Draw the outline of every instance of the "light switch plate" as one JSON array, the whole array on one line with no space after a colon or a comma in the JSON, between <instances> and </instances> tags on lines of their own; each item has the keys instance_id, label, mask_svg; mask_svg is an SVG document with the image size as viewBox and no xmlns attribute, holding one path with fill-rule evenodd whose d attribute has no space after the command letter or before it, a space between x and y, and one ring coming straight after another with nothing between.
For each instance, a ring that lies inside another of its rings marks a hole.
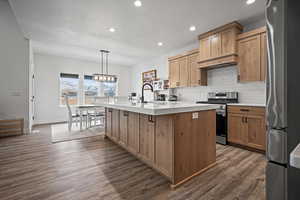
<instances>
[{"instance_id":1,"label":"light switch plate","mask_svg":"<svg viewBox=\"0 0 300 200\"><path fill-rule=\"evenodd\" d=\"M197 112L193 113L192 114L192 119L198 119L199 117L199 113Z\"/></svg>"}]
</instances>

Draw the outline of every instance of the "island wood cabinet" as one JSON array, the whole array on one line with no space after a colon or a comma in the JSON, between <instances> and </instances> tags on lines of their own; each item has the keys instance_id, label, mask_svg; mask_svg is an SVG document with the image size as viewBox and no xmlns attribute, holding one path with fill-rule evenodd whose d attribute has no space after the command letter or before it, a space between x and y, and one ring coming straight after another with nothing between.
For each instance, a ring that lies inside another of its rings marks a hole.
<instances>
[{"instance_id":1,"label":"island wood cabinet","mask_svg":"<svg viewBox=\"0 0 300 200\"><path fill-rule=\"evenodd\" d=\"M140 123L139 114L137 113L129 112L128 115L128 131L127 129L128 134L127 143L127 147L128 151L132 152L134 154L138 154L139 150L139 138L140 134L139 133L140 127Z\"/></svg>"},{"instance_id":2,"label":"island wood cabinet","mask_svg":"<svg viewBox=\"0 0 300 200\"><path fill-rule=\"evenodd\" d=\"M119 120L119 115L120 111L118 110L113 109L112 112L112 120L113 122L115 121L116 123L112 123L112 126L111 137L114 141L118 142L120 138Z\"/></svg>"},{"instance_id":3,"label":"island wood cabinet","mask_svg":"<svg viewBox=\"0 0 300 200\"><path fill-rule=\"evenodd\" d=\"M168 178L171 182L174 188L215 165L216 161L216 147L215 143L216 139L215 131L216 115L214 110L202 111L196 112L154 116L106 108L107 117L106 118L106 136L121 146L141 160ZM109 127L119 127L120 133L118 141L116 137L113 133L115 129ZM118 112L119 117L115 116Z\"/></svg>"},{"instance_id":4,"label":"island wood cabinet","mask_svg":"<svg viewBox=\"0 0 300 200\"><path fill-rule=\"evenodd\" d=\"M260 150L265 151L266 143L266 135L265 112L265 108L259 107L234 106L233 106L228 106L228 141L232 143L242 145L256 149Z\"/></svg>"},{"instance_id":5,"label":"island wood cabinet","mask_svg":"<svg viewBox=\"0 0 300 200\"><path fill-rule=\"evenodd\" d=\"M128 142L128 121L129 113L126 111L120 111L120 119L119 123L120 127L120 139L119 141L120 145L125 146L127 146Z\"/></svg>"},{"instance_id":6,"label":"island wood cabinet","mask_svg":"<svg viewBox=\"0 0 300 200\"><path fill-rule=\"evenodd\" d=\"M267 28L264 27L248 32L239 35L238 40L238 49L239 57L238 66L239 72L238 79L240 82L263 81L265 80L267 63L267 50L266 33L266 29Z\"/></svg>"},{"instance_id":7,"label":"island wood cabinet","mask_svg":"<svg viewBox=\"0 0 300 200\"><path fill-rule=\"evenodd\" d=\"M203 85L207 85L207 74L206 70L203 70L199 69L197 62L198 54L198 50L193 50L180 55L175 56L169 58L169 82L170 88L183 87L196 86Z\"/></svg>"},{"instance_id":8,"label":"island wood cabinet","mask_svg":"<svg viewBox=\"0 0 300 200\"><path fill-rule=\"evenodd\" d=\"M198 63L200 68L210 68L223 66L236 64L238 55L237 46L237 42L236 42L238 35L242 32L243 28L238 22L232 22L203 34L199 35L198 40L199 38L199 50Z\"/></svg>"},{"instance_id":9,"label":"island wood cabinet","mask_svg":"<svg viewBox=\"0 0 300 200\"><path fill-rule=\"evenodd\" d=\"M111 137L112 137L112 109L109 108L105 110L106 115L105 128L106 136Z\"/></svg>"},{"instance_id":10,"label":"island wood cabinet","mask_svg":"<svg viewBox=\"0 0 300 200\"><path fill-rule=\"evenodd\" d=\"M153 163L154 162L155 142L155 117L150 115L146 115L140 114L140 130L139 139L140 139L139 143L140 145L140 149L139 153L140 155L145 161Z\"/></svg>"}]
</instances>

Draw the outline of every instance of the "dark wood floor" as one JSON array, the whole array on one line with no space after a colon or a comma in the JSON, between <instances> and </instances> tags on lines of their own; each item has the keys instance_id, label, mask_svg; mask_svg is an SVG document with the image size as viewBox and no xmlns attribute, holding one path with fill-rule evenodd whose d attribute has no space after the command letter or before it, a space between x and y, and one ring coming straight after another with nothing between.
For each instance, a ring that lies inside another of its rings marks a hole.
<instances>
[{"instance_id":1,"label":"dark wood floor","mask_svg":"<svg viewBox=\"0 0 300 200\"><path fill-rule=\"evenodd\" d=\"M265 199L265 170L266 162L263 155L228 146L217 145L217 166L188 182L176 190L171 190L166 179L111 142L101 137L97 137L74 141L51 144L50 126L37 127L41 132L34 135L0 139L0 200L84 200L93 199L97 200L126 199L130 200L139 199L143 200L156 199L192 200L196 199L205 200L240 200L249 199L254 200Z\"/></svg>"}]
</instances>

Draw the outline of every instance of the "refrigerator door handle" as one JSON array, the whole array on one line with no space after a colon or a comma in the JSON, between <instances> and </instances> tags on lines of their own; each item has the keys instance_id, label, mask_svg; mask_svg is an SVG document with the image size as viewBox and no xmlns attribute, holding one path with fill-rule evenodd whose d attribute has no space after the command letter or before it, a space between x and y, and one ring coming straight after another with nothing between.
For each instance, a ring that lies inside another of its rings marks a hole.
<instances>
[{"instance_id":1,"label":"refrigerator door handle","mask_svg":"<svg viewBox=\"0 0 300 200\"><path fill-rule=\"evenodd\" d=\"M267 89L266 99L267 98L266 106L266 110L267 126L271 128L287 128L286 103L286 75L285 50L285 24L284 17L285 1L281 0L270 0L267 2L266 13L267 39L268 55L267 77L266 81Z\"/></svg>"}]
</instances>

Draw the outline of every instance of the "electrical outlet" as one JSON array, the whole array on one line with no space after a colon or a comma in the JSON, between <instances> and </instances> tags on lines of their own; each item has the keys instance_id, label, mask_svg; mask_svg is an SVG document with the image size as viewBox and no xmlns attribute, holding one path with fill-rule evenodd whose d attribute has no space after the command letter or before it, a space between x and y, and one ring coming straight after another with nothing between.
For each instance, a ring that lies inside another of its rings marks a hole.
<instances>
[{"instance_id":1,"label":"electrical outlet","mask_svg":"<svg viewBox=\"0 0 300 200\"><path fill-rule=\"evenodd\" d=\"M199 113L197 112L193 113L192 114L192 119L198 119L199 117Z\"/></svg>"}]
</instances>

